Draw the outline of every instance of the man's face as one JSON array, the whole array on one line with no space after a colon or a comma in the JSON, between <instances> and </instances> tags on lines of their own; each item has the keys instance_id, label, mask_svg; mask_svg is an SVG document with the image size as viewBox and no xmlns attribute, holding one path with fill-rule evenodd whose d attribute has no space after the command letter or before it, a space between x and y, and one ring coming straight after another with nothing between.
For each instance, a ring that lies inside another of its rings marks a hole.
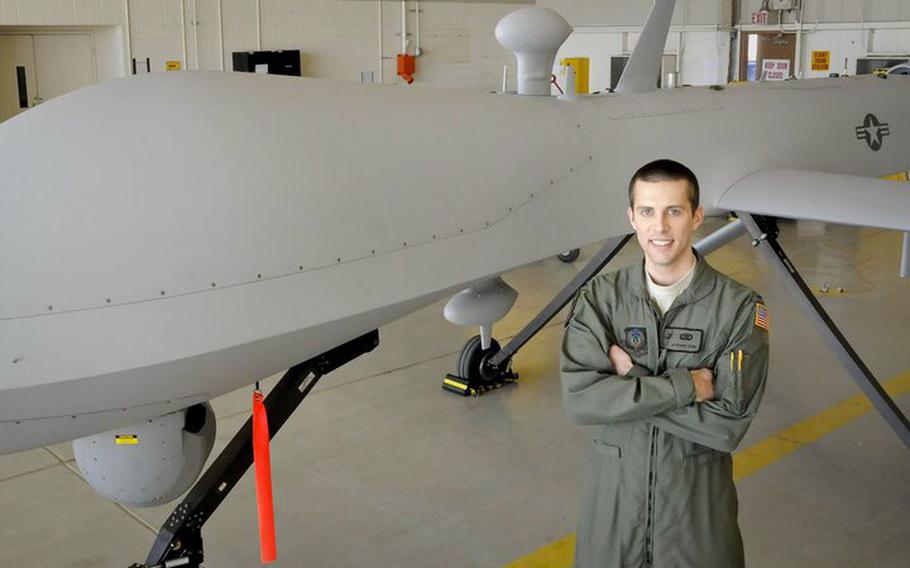
<instances>
[{"instance_id":1,"label":"man's face","mask_svg":"<svg viewBox=\"0 0 910 568\"><path fill-rule=\"evenodd\" d=\"M629 220L635 230L638 241L651 265L672 268L688 260L688 252L692 245L694 233L703 220L703 210L700 205L693 213L688 196L688 182L684 180L649 182L638 180L634 187L634 206L628 209Z\"/></svg>"}]
</instances>

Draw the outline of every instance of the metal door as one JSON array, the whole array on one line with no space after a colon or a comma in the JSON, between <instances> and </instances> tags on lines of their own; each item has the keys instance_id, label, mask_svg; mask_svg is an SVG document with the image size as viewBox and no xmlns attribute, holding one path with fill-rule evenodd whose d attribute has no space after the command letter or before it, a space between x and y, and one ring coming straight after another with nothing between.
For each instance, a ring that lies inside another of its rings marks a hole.
<instances>
[{"instance_id":1,"label":"metal door","mask_svg":"<svg viewBox=\"0 0 910 568\"><path fill-rule=\"evenodd\" d=\"M739 81L760 80L763 61L767 59L789 60L789 74L794 73L796 34L790 33L768 32L752 32L742 34L740 53L740 68ZM755 36L750 50L749 36Z\"/></svg>"},{"instance_id":2,"label":"metal door","mask_svg":"<svg viewBox=\"0 0 910 568\"><path fill-rule=\"evenodd\" d=\"M36 34L32 35L0 35L0 122L54 97L96 82L96 70L93 40L91 34Z\"/></svg>"},{"instance_id":3,"label":"metal door","mask_svg":"<svg viewBox=\"0 0 910 568\"><path fill-rule=\"evenodd\" d=\"M95 83L94 49L91 35L34 35L34 52L39 99L39 103L74 90Z\"/></svg>"},{"instance_id":4,"label":"metal door","mask_svg":"<svg viewBox=\"0 0 910 568\"><path fill-rule=\"evenodd\" d=\"M38 103L37 81L35 66L35 60L32 35L0 35L0 123L12 117Z\"/></svg>"}]
</instances>

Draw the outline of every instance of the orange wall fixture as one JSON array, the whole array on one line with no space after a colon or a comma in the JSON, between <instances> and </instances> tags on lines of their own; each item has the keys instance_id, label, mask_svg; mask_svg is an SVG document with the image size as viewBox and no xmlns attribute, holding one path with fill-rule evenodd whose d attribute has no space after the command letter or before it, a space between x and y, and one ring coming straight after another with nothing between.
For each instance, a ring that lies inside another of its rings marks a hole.
<instances>
[{"instance_id":1,"label":"orange wall fixture","mask_svg":"<svg viewBox=\"0 0 910 568\"><path fill-rule=\"evenodd\" d=\"M409 84L413 83L416 65L416 60L415 56L406 54L397 54L397 74L403 78Z\"/></svg>"}]
</instances>

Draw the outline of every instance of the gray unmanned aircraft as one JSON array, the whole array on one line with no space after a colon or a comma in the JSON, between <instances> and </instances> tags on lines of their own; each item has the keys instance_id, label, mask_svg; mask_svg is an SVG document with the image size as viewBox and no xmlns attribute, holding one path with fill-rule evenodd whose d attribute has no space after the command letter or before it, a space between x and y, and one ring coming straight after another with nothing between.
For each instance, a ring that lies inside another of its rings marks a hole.
<instances>
[{"instance_id":1,"label":"gray unmanned aircraft","mask_svg":"<svg viewBox=\"0 0 910 568\"><path fill-rule=\"evenodd\" d=\"M151 506L175 498L196 480L212 446L214 419L207 401L288 368L292 369L268 397L272 435L321 375L376 346L378 328L442 297L455 295L446 310L451 320L482 327L482 337L463 355L465 380L494 380L506 374L513 354L627 240L626 181L641 164L663 156L686 164L699 174L707 215L738 214L739 219L700 245L707 252L746 231L780 272L876 407L909 446L909 424L817 304L776 241L773 216L910 231L910 190L877 176L910 169L910 77L856 77L656 90L656 79L674 0L657 0L616 91L593 96L550 97L549 79L556 50L572 30L559 15L539 7L519 9L500 21L496 37L518 54L518 94L418 89L236 73L158 73L101 83L50 101L0 124L0 454L75 439L78 463L97 491L126 503ZM498 276L518 266L607 238L608 245L517 339L500 350L492 343L491 327L510 307L515 294ZM242 432L185 499L182 514L212 505L203 487L231 488L249 464L249 432ZM173 517L147 560L149 565L190 554L194 566L202 559L200 528L211 509L192 527ZM198 549L173 549L174 534L198 540Z\"/></svg>"}]
</instances>

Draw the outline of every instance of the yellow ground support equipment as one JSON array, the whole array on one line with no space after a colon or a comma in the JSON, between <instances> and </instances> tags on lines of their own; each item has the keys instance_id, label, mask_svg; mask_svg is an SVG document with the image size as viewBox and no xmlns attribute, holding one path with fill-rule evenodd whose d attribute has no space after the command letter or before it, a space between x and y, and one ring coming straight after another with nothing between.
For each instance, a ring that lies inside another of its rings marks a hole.
<instances>
[{"instance_id":1,"label":"yellow ground support equipment","mask_svg":"<svg viewBox=\"0 0 910 568\"><path fill-rule=\"evenodd\" d=\"M566 58L561 60L560 63L564 75L566 66L570 65L575 69L576 93L580 95L589 93L589 78L590 62L589 58L583 57L578 57L574 58Z\"/></svg>"}]
</instances>

